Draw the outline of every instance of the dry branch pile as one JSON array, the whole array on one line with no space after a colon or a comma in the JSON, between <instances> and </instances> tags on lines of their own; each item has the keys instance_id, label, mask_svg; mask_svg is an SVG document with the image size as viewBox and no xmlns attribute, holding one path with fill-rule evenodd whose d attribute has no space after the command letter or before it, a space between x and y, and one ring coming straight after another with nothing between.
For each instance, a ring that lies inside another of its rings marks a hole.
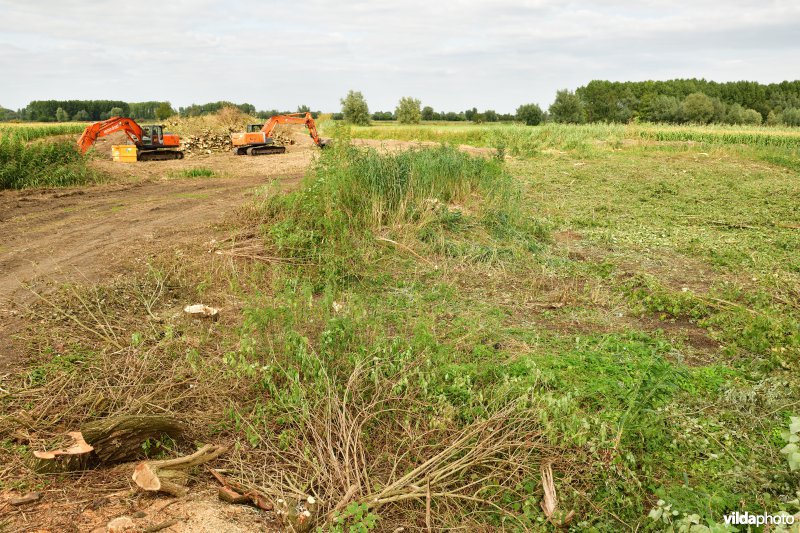
<instances>
[{"instance_id":1,"label":"dry branch pile","mask_svg":"<svg viewBox=\"0 0 800 533\"><path fill-rule=\"evenodd\" d=\"M401 516L407 524L415 514L420 523L444 525L456 517L491 512L516 520L514 515L496 503L497 493L515 492L520 481L537 477L536 465L552 453L542 437L535 406L513 402L459 429L423 425L415 413L418 406L415 398L398 391L403 372L396 376L373 381L381 371L365 363L356 367L342 390L331 381L317 403L298 413L298 420L294 428L302 445L283 449L270 439L264 439L261 458L248 457L250 467L241 471L261 493L281 501L303 501L310 494L316 503L315 525L330 524L348 505L355 504L380 512L382 517ZM264 464L260 472L252 471L252 463Z\"/></svg>"}]
</instances>

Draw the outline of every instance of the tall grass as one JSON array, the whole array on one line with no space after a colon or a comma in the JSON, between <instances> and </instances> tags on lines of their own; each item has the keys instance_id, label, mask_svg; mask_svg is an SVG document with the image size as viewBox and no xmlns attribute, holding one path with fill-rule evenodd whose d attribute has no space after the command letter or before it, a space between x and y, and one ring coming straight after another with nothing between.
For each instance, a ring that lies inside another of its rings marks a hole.
<instances>
[{"instance_id":1,"label":"tall grass","mask_svg":"<svg viewBox=\"0 0 800 533\"><path fill-rule=\"evenodd\" d=\"M86 166L85 158L70 141L28 143L18 137L5 135L0 138L0 189L18 189L36 187L77 185L97 180L97 174Z\"/></svg>"},{"instance_id":2,"label":"tall grass","mask_svg":"<svg viewBox=\"0 0 800 533\"><path fill-rule=\"evenodd\" d=\"M50 136L61 135L78 134L82 133L86 125L82 123L59 123L61 124L43 125L0 125L0 137L10 137L24 141L30 141Z\"/></svg>"},{"instance_id":3,"label":"tall grass","mask_svg":"<svg viewBox=\"0 0 800 533\"><path fill-rule=\"evenodd\" d=\"M489 240L496 234L523 240L542 238L542 232L519 214L519 196L514 182L499 160L471 156L448 146L384 153L368 148L360 148L341 141L324 151L302 189L289 195L277 194L269 196L256 207L268 248L275 254L308 264L320 266L336 277L359 269L360 258L374 246L377 235L415 245L422 241L440 249L459 249L451 244L442 247L442 235L467 228L474 234L479 232Z\"/></svg>"}]
</instances>

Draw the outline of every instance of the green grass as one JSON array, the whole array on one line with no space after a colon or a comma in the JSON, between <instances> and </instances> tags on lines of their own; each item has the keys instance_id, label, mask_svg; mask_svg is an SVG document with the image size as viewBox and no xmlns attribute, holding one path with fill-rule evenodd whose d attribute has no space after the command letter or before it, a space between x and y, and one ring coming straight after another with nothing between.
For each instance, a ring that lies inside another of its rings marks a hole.
<instances>
[{"instance_id":1,"label":"green grass","mask_svg":"<svg viewBox=\"0 0 800 533\"><path fill-rule=\"evenodd\" d=\"M367 465L360 474L370 478L342 518L354 527L377 518L379 528L425 523L425 497L376 507L366 495L383 490L395 464L402 475L430 458L464 431L511 408L525 419L525 442L537 443L531 455L498 454L495 473L469 464L458 475L484 503L432 500L435 527L466 526L475 529L549 530L541 505L541 462L552 461L559 501L558 520L574 509L573 531L678 530L692 520L713 527L730 511L798 513L798 477L780 451L786 444L782 433L800 410L800 212L800 188L795 145L737 138L733 129L642 126L438 126L354 128L353 135L431 136L457 145L462 138L486 147L501 138L515 159L475 158L446 146L395 153L349 146L344 138L322 153L300 189L286 196L269 187L242 210L232 230L237 235L255 235L240 246L247 259L230 268L187 266L194 277L163 275L107 290L97 297L113 308L116 339L136 338L136 375L166 375L161 366L169 364L175 380L138 380L136 390L106 391L117 410L139 407L143 400L195 420L195 440L234 440L237 456L229 466L264 487L294 486L338 503L350 485L338 474L349 459L337 446L357 437ZM55 365L47 352L35 385L49 384L82 401L69 413L41 413L62 425L76 425L97 402L94 394L80 395L117 352L95 340L90 353L108 354L79 371ZM223 301L224 327L172 319L175 301ZM789 135L782 130L751 128L742 135ZM344 434L338 432L355 413L364 424ZM65 324L44 323L49 340ZM490 428L495 440L508 435L501 423ZM671 511L655 520L647 514L668 505ZM4 407L11 413L19 396L8 395ZM164 301L141 296L169 291Z\"/></svg>"},{"instance_id":2,"label":"green grass","mask_svg":"<svg viewBox=\"0 0 800 533\"><path fill-rule=\"evenodd\" d=\"M554 149L564 150L589 149L599 143L608 144L615 148L620 148L623 142L692 142L710 145L743 145L800 149L800 129L784 127L708 126L639 124L590 124L577 126L550 123L533 127L516 124L425 123L418 125L403 125L375 122L371 127L352 127L352 137L381 140L429 141L505 149L511 155L534 155L543 150ZM330 129L332 125L327 123L322 128Z\"/></svg>"},{"instance_id":3,"label":"green grass","mask_svg":"<svg viewBox=\"0 0 800 533\"><path fill-rule=\"evenodd\" d=\"M214 177L218 174L214 170L204 167L194 167L196 168L184 169L177 174L181 177L187 178L210 177Z\"/></svg>"}]
</instances>

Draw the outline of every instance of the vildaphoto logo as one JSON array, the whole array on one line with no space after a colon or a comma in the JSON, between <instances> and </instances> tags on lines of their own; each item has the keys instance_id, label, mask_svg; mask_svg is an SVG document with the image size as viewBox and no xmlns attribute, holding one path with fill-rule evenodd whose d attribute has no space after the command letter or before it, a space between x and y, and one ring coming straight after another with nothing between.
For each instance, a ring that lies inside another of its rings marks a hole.
<instances>
[{"instance_id":1,"label":"vildaphoto logo","mask_svg":"<svg viewBox=\"0 0 800 533\"><path fill-rule=\"evenodd\" d=\"M755 525L759 526L764 525L794 525L796 517L787 513L771 515L766 513L760 514L752 514L748 512L741 513L737 511L724 516L724 521L726 525Z\"/></svg>"}]
</instances>

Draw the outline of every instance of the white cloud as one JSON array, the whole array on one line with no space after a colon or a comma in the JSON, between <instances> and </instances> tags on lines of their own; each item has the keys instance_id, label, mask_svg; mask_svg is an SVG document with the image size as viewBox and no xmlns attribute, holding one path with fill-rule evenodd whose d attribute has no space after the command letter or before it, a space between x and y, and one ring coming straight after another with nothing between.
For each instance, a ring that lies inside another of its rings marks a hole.
<instances>
[{"instance_id":1,"label":"white cloud","mask_svg":"<svg viewBox=\"0 0 800 533\"><path fill-rule=\"evenodd\" d=\"M751 79L766 82L800 78L800 3L792 1L698 0L690 2L608 0L603 2L535 0L365 1L358 0L289 2L185 0L133 5L110 1L45 0L41 1L0 0L0 63L6 76L0 88L0 105L17 108L34 99L106 98L133 101L168 98L176 106L222 99L251 102L260 108L293 108L300 104L328 110L338 109L338 100L350 87L363 91L373 110L393 108L399 96L413 95L438 109L459 110L474 106L508 112L527 101L549 104L557 88L579 86L594 78L629 80L699 77L718 80Z\"/></svg>"}]
</instances>

